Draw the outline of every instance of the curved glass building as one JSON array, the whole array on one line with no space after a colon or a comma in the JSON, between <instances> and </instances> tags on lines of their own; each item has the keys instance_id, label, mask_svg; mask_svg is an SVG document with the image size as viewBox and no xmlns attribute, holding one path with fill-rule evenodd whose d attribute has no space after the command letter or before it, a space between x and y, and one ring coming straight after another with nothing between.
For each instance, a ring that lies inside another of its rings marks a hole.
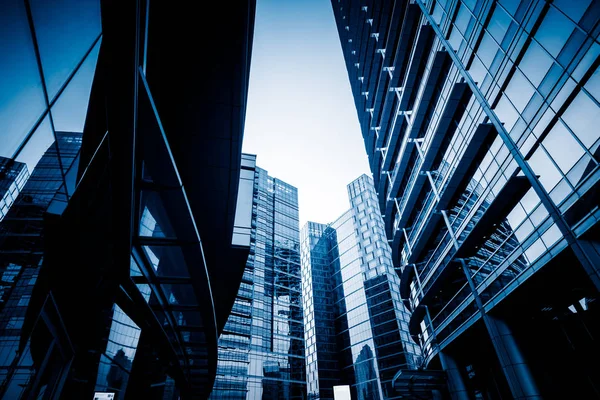
<instances>
[{"instance_id":1,"label":"curved glass building","mask_svg":"<svg viewBox=\"0 0 600 400\"><path fill-rule=\"evenodd\" d=\"M0 399L207 399L212 389L217 369L217 342L233 306L249 252L252 190L240 190L241 154L254 24L255 0L231 4L212 4L210 8L146 0L123 2L104 0L13 0L0 3L0 264Z\"/></svg>"},{"instance_id":2,"label":"curved glass building","mask_svg":"<svg viewBox=\"0 0 600 400\"><path fill-rule=\"evenodd\" d=\"M431 377L443 370L451 398L600 398L599 346L600 230L599 219L600 133L596 126L600 116L600 41L600 1L479 0L350 1L331 0L347 69L395 268L401 277L401 296L411 315L409 325L412 340L421 347ZM417 379L411 371L398 371L393 385L408 397L417 393L408 387L410 382L422 382L430 399L439 394L427 382L427 373Z\"/></svg>"}]
</instances>

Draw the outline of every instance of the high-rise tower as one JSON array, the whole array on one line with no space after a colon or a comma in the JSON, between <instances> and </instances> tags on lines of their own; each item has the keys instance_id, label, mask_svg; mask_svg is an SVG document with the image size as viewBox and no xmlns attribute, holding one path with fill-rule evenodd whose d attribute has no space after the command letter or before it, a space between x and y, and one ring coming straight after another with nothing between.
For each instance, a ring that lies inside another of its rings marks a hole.
<instances>
[{"instance_id":1,"label":"high-rise tower","mask_svg":"<svg viewBox=\"0 0 600 400\"><path fill-rule=\"evenodd\" d=\"M243 154L241 178L252 193L252 206L250 252L239 290L230 316L219 339L219 357L216 380L210 399L306 399L304 353L304 329L302 307L300 255L300 241L298 221L298 193L295 187L269 175L267 171L255 166L256 156Z\"/></svg>"},{"instance_id":2,"label":"high-rise tower","mask_svg":"<svg viewBox=\"0 0 600 400\"><path fill-rule=\"evenodd\" d=\"M401 275L401 296L411 313L409 327L412 338L422 349L429 371L444 369L452 398L598 398L600 391L597 339L600 335L598 297L600 286L600 230L597 205L600 201L600 133L595 126L600 118L599 64L600 1L539 0L375 1L331 0L360 123L395 268ZM410 397L409 383L420 382L426 388L428 377L399 373L394 384Z\"/></svg>"},{"instance_id":3,"label":"high-rise tower","mask_svg":"<svg viewBox=\"0 0 600 400\"><path fill-rule=\"evenodd\" d=\"M408 331L408 314L400 299L399 277L395 273L391 258L391 251L386 241L382 218L378 211L377 198L371 177L363 175L347 185L351 208L336 220L328 225L309 222L302 228L302 250L303 290L305 309L307 374L308 394L310 399L333 399L334 386L350 385L353 398L363 400L400 398L392 386L393 378L399 369L415 369L421 365L420 348L410 341Z\"/></svg>"}]
</instances>

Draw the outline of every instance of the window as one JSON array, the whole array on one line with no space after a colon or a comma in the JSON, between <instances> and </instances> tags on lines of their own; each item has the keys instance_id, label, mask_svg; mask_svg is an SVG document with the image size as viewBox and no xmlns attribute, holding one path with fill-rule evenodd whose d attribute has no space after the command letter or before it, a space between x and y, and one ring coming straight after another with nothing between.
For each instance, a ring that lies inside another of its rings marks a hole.
<instances>
[{"instance_id":1,"label":"window","mask_svg":"<svg viewBox=\"0 0 600 400\"><path fill-rule=\"evenodd\" d=\"M7 323L6 325L6 329L21 329L23 325L24 321L24 317L11 317Z\"/></svg>"},{"instance_id":2,"label":"window","mask_svg":"<svg viewBox=\"0 0 600 400\"><path fill-rule=\"evenodd\" d=\"M31 296L29 295L22 295L18 302L18 306L27 306L29 303Z\"/></svg>"},{"instance_id":3,"label":"window","mask_svg":"<svg viewBox=\"0 0 600 400\"><path fill-rule=\"evenodd\" d=\"M499 44L501 44L509 28L511 23L511 19L506 13L506 12L497 6L487 28L489 32Z\"/></svg>"},{"instance_id":4,"label":"window","mask_svg":"<svg viewBox=\"0 0 600 400\"><path fill-rule=\"evenodd\" d=\"M560 121L558 121L543 141L542 143L552 158L564 173L568 172L571 168L581 157L585 152L584 150Z\"/></svg>"},{"instance_id":5,"label":"window","mask_svg":"<svg viewBox=\"0 0 600 400\"><path fill-rule=\"evenodd\" d=\"M574 27L573 23L561 13L553 7L551 7L546 15L535 36L535 37L540 43L553 57L557 57L573 31Z\"/></svg>"},{"instance_id":6,"label":"window","mask_svg":"<svg viewBox=\"0 0 600 400\"><path fill-rule=\"evenodd\" d=\"M537 87L546 75L553 62L552 58L543 50L537 42L532 41L519 65L519 67L532 83Z\"/></svg>"},{"instance_id":7,"label":"window","mask_svg":"<svg viewBox=\"0 0 600 400\"><path fill-rule=\"evenodd\" d=\"M587 148L594 152L599 138L597 128L600 124L600 108L585 92L581 91L575 98L565 112L562 117L568 126Z\"/></svg>"},{"instance_id":8,"label":"window","mask_svg":"<svg viewBox=\"0 0 600 400\"><path fill-rule=\"evenodd\" d=\"M531 166L536 174L539 175L539 180L547 191L550 191L558 182L561 178L561 174L552 162L550 158L542 147L539 147L532 156L529 161L530 166Z\"/></svg>"}]
</instances>

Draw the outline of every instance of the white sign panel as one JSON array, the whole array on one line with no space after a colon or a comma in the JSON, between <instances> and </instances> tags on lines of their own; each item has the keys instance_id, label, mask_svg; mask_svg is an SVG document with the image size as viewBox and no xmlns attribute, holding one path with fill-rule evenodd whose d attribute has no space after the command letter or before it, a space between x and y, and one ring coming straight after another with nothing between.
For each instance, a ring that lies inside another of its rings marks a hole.
<instances>
[{"instance_id":1,"label":"white sign panel","mask_svg":"<svg viewBox=\"0 0 600 400\"><path fill-rule=\"evenodd\" d=\"M94 400L114 400L115 396L115 393L111 392L96 392L94 395Z\"/></svg>"},{"instance_id":2,"label":"white sign panel","mask_svg":"<svg viewBox=\"0 0 600 400\"><path fill-rule=\"evenodd\" d=\"M346 385L341 385L343 386L335 386L333 387L334 393L334 400L351 400L351 397L350 386Z\"/></svg>"}]
</instances>

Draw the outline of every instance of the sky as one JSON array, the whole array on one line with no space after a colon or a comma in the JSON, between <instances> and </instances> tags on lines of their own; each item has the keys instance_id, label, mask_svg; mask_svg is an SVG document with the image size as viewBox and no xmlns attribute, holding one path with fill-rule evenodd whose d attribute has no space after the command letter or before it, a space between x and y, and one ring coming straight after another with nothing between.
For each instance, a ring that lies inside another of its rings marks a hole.
<instances>
[{"instance_id":1,"label":"sky","mask_svg":"<svg viewBox=\"0 0 600 400\"><path fill-rule=\"evenodd\" d=\"M349 208L346 185L364 173L371 176L370 171L330 1L326 0L257 0L256 15L244 136L242 151L257 155L257 166L267 170L269 174L298 188L300 228L308 221L331 223Z\"/></svg>"}]
</instances>

